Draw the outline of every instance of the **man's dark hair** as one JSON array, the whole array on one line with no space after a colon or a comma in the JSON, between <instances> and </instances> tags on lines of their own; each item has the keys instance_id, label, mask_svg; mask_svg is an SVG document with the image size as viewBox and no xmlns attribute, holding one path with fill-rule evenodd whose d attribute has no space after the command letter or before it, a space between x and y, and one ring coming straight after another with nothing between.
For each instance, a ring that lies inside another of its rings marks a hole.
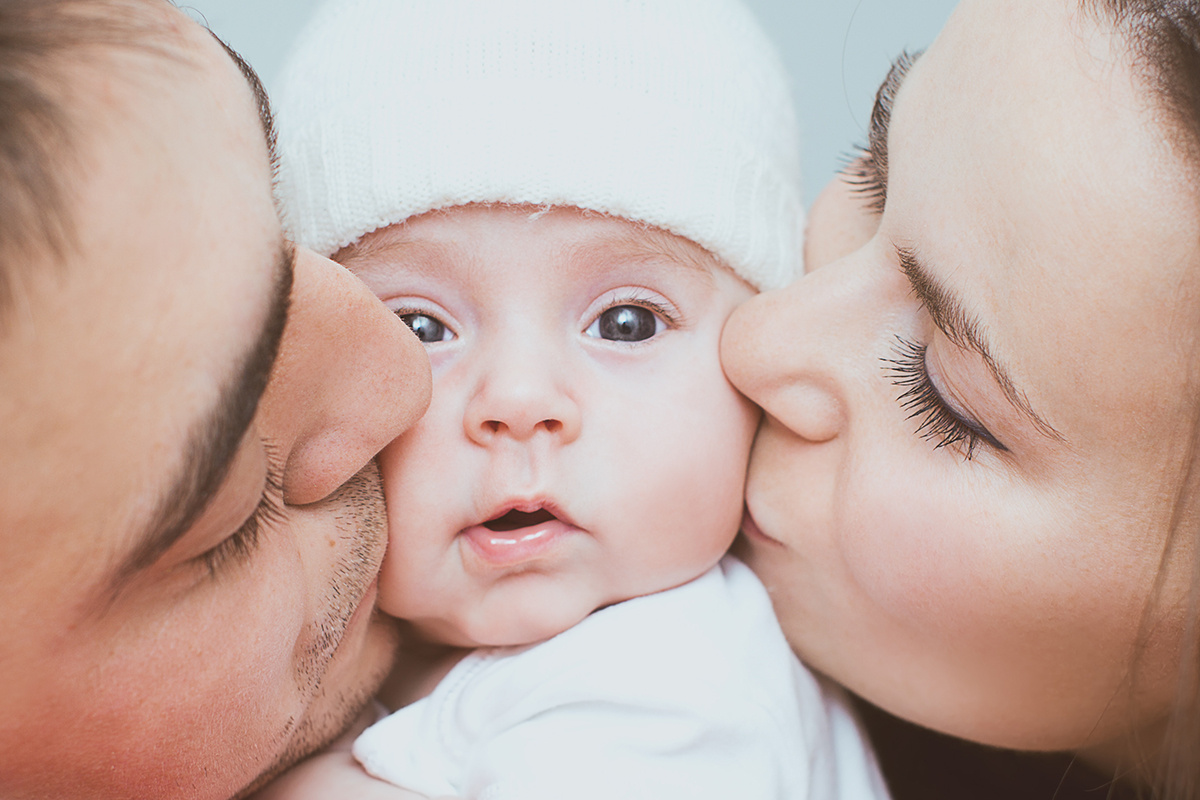
<instances>
[{"instance_id":1,"label":"man's dark hair","mask_svg":"<svg viewBox=\"0 0 1200 800\"><path fill-rule=\"evenodd\" d=\"M74 166L79 134L76 115L71 112L71 63L81 58L102 56L105 48L143 49L167 52L158 46L169 34L147 11L157 0L0 0L0 332L15 303L18 290L36 264L44 270L46 263L62 263L73 244L74 227L66 177Z\"/></svg>"}]
</instances>

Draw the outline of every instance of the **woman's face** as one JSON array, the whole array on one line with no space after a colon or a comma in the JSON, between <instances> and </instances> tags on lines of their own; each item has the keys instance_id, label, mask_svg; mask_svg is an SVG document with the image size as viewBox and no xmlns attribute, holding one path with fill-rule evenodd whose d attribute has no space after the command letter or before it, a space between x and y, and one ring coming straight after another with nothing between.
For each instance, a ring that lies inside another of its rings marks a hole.
<instances>
[{"instance_id":1,"label":"woman's face","mask_svg":"<svg viewBox=\"0 0 1200 800\"><path fill-rule=\"evenodd\" d=\"M813 210L809 246L810 268L830 250L845 254L783 290L758 297L737 310L726 328L722 354L731 381L768 412L751 455L744 555L771 590L784 628L803 660L895 714L953 734L998 745L1038 749L1102 746L1134 725L1154 725L1170 703L1190 569L1190 545L1179 544L1159 571L1173 519L1186 533L1199 524L1180 496L1195 425L1195 333L1200 305L1200 226L1189 173L1162 114L1134 79L1127 54L1107 26L1062 0L967 0L895 90L889 129L872 138L886 204L879 217L843 186L830 187ZM1132 655L1140 647L1145 654L1131 675ZM1160 576L1159 602L1146 610Z\"/></svg>"}]
</instances>

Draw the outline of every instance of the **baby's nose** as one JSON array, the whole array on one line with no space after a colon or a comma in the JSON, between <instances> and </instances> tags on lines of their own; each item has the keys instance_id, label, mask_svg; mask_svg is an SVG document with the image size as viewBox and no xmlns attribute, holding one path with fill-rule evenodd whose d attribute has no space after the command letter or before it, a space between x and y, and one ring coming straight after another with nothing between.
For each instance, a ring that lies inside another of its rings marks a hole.
<instances>
[{"instance_id":1,"label":"baby's nose","mask_svg":"<svg viewBox=\"0 0 1200 800\"><path fill-rule=\"evenodd\" d=\"M578 437L581 425L580 411L561 373L544 360L538 358L534 364L520 363L521 359L500 359L488 371L467 407L464 423L467 436L477 444L488 445L501 436L518 441L527 441L540 434L551 434L562 443L569 443Z\"/></svg>"}]
</instances>

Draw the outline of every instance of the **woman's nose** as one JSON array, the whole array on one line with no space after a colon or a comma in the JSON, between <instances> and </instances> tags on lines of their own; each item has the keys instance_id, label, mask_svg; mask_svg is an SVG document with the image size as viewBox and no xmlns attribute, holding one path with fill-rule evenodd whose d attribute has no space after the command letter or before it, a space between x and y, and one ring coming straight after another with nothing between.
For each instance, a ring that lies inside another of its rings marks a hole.
<instances>
[{"instance_id":1,"label":"woman's nose","mask_svg":"<svg viewBox=\"0 0 1200 800\"><path fill-rule=\"evenodd\" d=\"M581 426L580 409L568 387L567 369L551 349L525 345L506 346L502 341L480 355L481 373L464 415L465 433L471 441L486 446L501 438L517 441L528 441L541 434L551 435L564 445L578 438Z\"/></svg>"},{"instance_id":2,"label":"woman's nose","mask_svg":"<svg viewBox=\"0 0 1200 800\"><path fill-rule=\"evenodd\" d=\"M343 267L298 247L289 315L280 351L262 407L262 430L285 461L284 498L289 504L300 505L322 500L355 474L386 445L420 418L429 403L431 388L430 364L423 348L407 327Z\"/></svg>"},{"instance_id":3,"label":"woman's nose","mask_svg":"<svg viewBox=\"0 0 1200 800\"><path fill-rule=\"evenodd\" d=\"M861 263L865 257L861 251L803 277L788 287L759 295L738 308L726 323L722 338L722 364L732 384L803 440L825 442L834 439L845 429L855 388L863 379L864 364L872 363L873 343L884 315L870 271Z\"/></svg>"}]
</instances>

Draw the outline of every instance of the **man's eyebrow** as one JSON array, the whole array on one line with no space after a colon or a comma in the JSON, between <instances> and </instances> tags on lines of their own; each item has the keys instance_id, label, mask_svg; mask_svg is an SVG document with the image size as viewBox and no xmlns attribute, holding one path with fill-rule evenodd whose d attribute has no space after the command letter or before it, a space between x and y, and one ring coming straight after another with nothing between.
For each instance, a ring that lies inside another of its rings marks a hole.
<instances>
[{"instance_id":1,"label":"man's eyebrow","mask_svg":"<svg viewBox=\"0 0 1200 800\"><path fill-rule=\"evenodd\" d=\"M294 247L282 240L276 254L274 267L275 279L265 321L231 379L221 391L216 403L192 428L183 450L182 464L167 490L161 494L150 521L136 536L128 554L113 573L108 586L108 598L111 602L132 577L153 564L188 532L205 510L225 478L258 407L277 356L288 314L294 269Z\"/></svg>"},{"instance_id":2,"label":"man's eyebrow","mask_svg":"<svg viewBox=\"0 0 1200 800\"><path fill-rule=\"evenodd\" d=\"M937 328L958 347L975 351L985 362L1008 401L1044 435L1060 442L1065 442L1066 438L1033 409L1024 393L1017 388L1005 366L995 357L981 326L976 318L967 313L963 305L944 284L937 281L913 248L896 247L901 267L909 282L914 293L930 315Z\"/></svg>"}]
</instances>

